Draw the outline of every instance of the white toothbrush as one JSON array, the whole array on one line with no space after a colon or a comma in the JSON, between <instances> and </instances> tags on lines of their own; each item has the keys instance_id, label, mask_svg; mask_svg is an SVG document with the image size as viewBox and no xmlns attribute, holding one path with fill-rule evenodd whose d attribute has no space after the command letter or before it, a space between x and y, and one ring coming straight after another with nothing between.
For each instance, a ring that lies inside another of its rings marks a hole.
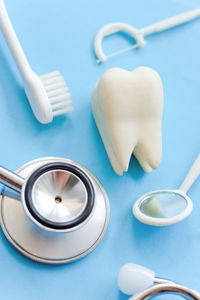
<instances>
[{"instance_id":1,"label":"white toothbrush","mask_svg":"<svg viewBox=\"0 0 200 300\"><path fill-rule=\"evenodd\" d=\"M11 51L13 55L19 70L23 79L24 88L30 104L34 114L38 121L42 123L49 123L53 121L53 117L70 112L74 109L71 105L72 101L70 99L71 96L69 92L65 82L63 76L61 76L59 71L54 72L40 76L33 72L24 54L8 15L4 4L3 0L0 0L0 27Z\"/></svg>"}]
</instances>

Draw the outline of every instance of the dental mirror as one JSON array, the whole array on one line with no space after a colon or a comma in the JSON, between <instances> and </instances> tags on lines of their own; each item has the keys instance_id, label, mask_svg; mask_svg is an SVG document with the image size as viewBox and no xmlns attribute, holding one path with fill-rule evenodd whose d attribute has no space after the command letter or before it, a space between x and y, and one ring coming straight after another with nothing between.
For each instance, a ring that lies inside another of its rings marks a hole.
<instances>
[{"instance_id":1,"label":"dental mirror","mask_svg":"<svg viewBox=\"0 0 200 300\"><path fill-rule=\"evenodd\" d=\"M192 200L186 195L188 191L192 185L196 180L200 174L200 154L199 154L193 165L181 186L176 190L160 190L148 193L144 195L137 200L133 206L133 213L136 218L140 221L146 224L156 226L166 226L174 224L179 222L189 216L193 208Z\"/></svg>"}]
</instances>

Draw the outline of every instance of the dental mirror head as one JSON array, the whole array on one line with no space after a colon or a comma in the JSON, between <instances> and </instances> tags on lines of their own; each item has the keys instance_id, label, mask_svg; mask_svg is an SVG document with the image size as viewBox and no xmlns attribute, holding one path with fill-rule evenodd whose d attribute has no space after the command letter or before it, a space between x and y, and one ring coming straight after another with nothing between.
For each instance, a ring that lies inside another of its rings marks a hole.
<instances>
[{"instance_id":1,"label":"dental mirror head","mask_svg":"<svg viewBox=\"0 0 200 300\"><path fill-rule=\"evenodd\" d=\"M194 182L200 174L200 155L199 155L193 165L183 183L178 190L161 190L148 193L144 195L137 200L133 206L133 213L136 218L140 221L146 224L156 226L165 226L174 224L179 222L189 216L192 211L193 207L192 201L186 194L189 189Z\"/></svg>"},{"instance_id":2,"label":"dental mirror head","mask_svg":"<svg viewBox=\"0 0 200 300\"><path fill-rule=\"evenodd\" d=\"M109 203L105 191L94 175L81 165L66 159L54 158L44 158L29 163L24 166L14 173L4 168L0 167L0 182L9 188L5 188L1 198L1 210L2 228L6 236L11 243L24 254L33 259L38 261L50 263L59 263L73 261L85 255L95 248L102 238L105 233L108 224L109 216ZM15 195L9 192L11 189L15 191Z\"/></svg>"},{"instance_id":3,"label":"dental mirror head","mask_svg":"<svg viewBox=\"0 0 200 300\"><path fill-rule=\"evenodd\" d=\"M173 281L155 277L155 273L149 269L146 268L140 265L135 264L131 263L128 263L121 268L119 272L118 279L118 286L121 291L125 294L129 295L133 295L129 300L142 300L149 299L153 296L158 295L162 293L166 293L170 294L175 293L185 298L186 297L190 299L199 300L200 298L200 294L197 292L189 288L182 285L178 284Z\"/></svg>"}]
</instances>

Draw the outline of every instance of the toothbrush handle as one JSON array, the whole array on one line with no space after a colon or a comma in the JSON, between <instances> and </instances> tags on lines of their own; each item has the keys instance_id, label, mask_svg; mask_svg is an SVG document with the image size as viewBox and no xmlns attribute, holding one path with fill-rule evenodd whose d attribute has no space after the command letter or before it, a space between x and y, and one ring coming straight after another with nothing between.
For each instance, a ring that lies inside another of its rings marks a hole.
<instances>
[{"instance_id":1,"label":"toothbrush handle","mask_svg":"<svg viewBox=\"0 0 200 300\"><path fill-rule=\"evenodd\" d=\"M4 4L3 0L0 0L0 27L9 47L12 53L17 65L20 72L24 80L28 75L30 73L31 69L27 60L25 56L22 48L15 32L8 15Z\"/></svg>"},{"instance_id":2,"label":"toothbrush handle","mask_svg":"<svg viewBox=\"0 0 200 300\"><path fill-rule=\"evenodd\" d=\"M24 182L24 178L16 174L1 166L0 167L0 183L18 192L21 192L22 186Z\"/></svg>"},{"instance_id":3,"label":"toothbrush handle","mask_svg":"<svg viewBox=\"0 0 200 300\"><path fill-rule=\"evenodd\" d=\"M168 29L182 24L190 21L200 16L200 9L196 9L196 10L189 11L172 17L156 23L140 30L139 31L143 36L152 34L153 33L160 32Z\"/></svg>"},{"instance_id":4,"label":"toothbrush handle","mask_svg":"<svg viewBox=\"0 0 200 300\"><path fill-rule=\"evenodd\" d=\"M179 189L187 193L187 192L199 176L200 174L200 154L199 154L192 166L189 172L184 181L180 187Z\"/></svg>"}]
</instances>

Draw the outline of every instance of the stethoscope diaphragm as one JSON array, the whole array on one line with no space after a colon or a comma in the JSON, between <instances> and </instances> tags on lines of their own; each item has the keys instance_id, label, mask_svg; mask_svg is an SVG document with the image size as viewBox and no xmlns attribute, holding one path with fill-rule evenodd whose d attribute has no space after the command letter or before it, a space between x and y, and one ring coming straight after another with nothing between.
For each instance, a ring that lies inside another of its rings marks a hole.
<instances>
[{"instance_id":1,"label":"stethoscope diaphragm","mask_svg":"<svg viewBox=\"0 0 200 300\"><path fill-rule=\"evenodd\" d=\"M38 225L42 225L50 229L57 230L66 230L74 228L77 226L82 224L90 215L94 206L95 200L95 194L93 185L86 173L76 166L71 164L56 162L58 163L52 162L44 165L33 172L26 182L25 187L22 191L22 200L24 203L24 207L26 211L33 220L37 221Z\"/></svg>"},{"instance_id":2,"label":"stethoscope diaphragm","mask_svg":"<svg viewBox=\"0 0 200 300\"><path fill-rule=\"evenodd\" d=\"M25 165L16 171L18 175L25 179L22 187L20 201L15 200L19 194L11 193L6 187L1 197L1 223L3 231L10 242L19 250L28 257L37 261L49 263L59 263L70 262L86 255L96 247L103 237L106 231L109 219L109 205L107 196L102 186L93 174L82 166L67 159L55 158L45 158L33 161Z\"/></svg>"}]
</instances>

